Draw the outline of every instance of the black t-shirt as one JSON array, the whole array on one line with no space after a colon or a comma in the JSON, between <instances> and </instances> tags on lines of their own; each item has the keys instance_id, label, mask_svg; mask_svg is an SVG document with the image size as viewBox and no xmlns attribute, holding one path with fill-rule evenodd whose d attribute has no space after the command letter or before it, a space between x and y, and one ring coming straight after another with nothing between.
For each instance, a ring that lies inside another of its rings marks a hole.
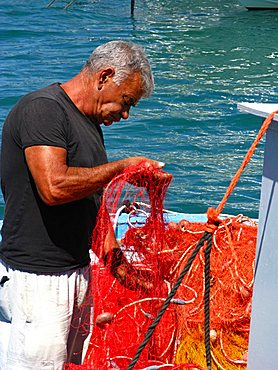
<instances>
[{"instance_id":1,"label":"black t-shirt","mask_svg":"<svg viewBox=\"0 0 278 370\"><path fill-rule=\"evenodd\" d=\"M45 88L29 94L22 98L9 114L3 126L1 154L1 185L6 205L2 232L2 243L0 249L0 257L7 263L16 268L31 272L61 272L71 269L84 266L89 263L89 250L91 242L91 234L94 227L99 206L101 194L94 194L89 197L62 205L52 206L46 205L39 196L33 179L27 166L24 154L24 149L31 146L44 145L66 148L67 152L67 165L74 167L93 167L107 162L102 132L99 125L95 124L80 112L60 86L56 83Z\"/></svg>"}]
</instances>

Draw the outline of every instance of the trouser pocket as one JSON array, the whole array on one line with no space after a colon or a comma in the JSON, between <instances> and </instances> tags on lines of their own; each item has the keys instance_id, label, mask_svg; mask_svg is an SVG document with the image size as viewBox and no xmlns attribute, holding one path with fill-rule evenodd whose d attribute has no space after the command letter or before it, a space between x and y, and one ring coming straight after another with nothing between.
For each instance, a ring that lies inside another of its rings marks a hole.
<instances>
[{"instance_id":1,"label":"trouser pocket","mask_svg":"<svg viewBox=\"0 0 278 370\"><path fill-rule=\"evenodd\" d=\"M52 360L42 360L42 361L34 359L33 360L29 359L25 360L20 358L19 359L15 357L13 358L9 357L8 360L7 364L7 368L11 370L19 370L17 369L26 370L32 369L39 370L51 370L58 369L58 367L54 367L54 361ZM60 369L62 369L62 364L59 368Z\"/></svg>"},{"instance_id":2,"label":"trouser pocket","mask_svg":"<svg viewBox=\"0 0 278 370\"><path fill-rule=\"evenodd\" d=\"M10 322L12 317L10 304L9 295L9 289L10 279L6 271L2 271L4 266L0 264L0 318L1 320L1 316L6 320Z\"/></svg>"}]
</instances>

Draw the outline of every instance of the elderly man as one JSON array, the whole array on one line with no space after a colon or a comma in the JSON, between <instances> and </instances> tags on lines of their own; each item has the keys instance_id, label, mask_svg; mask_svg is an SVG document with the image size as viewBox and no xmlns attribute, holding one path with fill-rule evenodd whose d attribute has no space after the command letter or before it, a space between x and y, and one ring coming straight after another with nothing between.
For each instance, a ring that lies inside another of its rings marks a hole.
<instances>
[{"instance_id":1,"label":"elderly man","mask_svg":"<svg viewBox=\"0 0 278 370\"><path fill-rule=\"evenodd\" d=\"M108 126L115 122L128 118L130 109L142 98L150 95L153 88L153 80L150 65L142 49L134 44L121 41L113 41L96 48L79 74L63 84L55 83L25 96L17 103L8 116L3 127L1 167L2 189L6 204L0 252L0 370L48 369L62 369L65 362L80 363L86 335L84 316L89 313L81 311L82 304L88 297L88 287L90 280L89 257L90 239L95 223L103 186L128 166L137 164L143 160L155 167L162 167L163 163L142 157L131 157L108 163L100 124Z\"/></svg>"}]
</instances>

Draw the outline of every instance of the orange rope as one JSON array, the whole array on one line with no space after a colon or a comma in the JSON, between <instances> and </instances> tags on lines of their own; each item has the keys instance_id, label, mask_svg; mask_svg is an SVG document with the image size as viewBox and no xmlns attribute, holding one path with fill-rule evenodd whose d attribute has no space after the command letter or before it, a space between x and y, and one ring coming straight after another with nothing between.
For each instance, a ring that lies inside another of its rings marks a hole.
<instances>
[{"instance_id":1,"label":"orange rope","mask_svg":"<svg viewBox=\"0 0 278 370\"><path fill-rule=\"evenodd\" d=\"M278 110L269 114L269 115L264 121L253 143L249 149L240 167L231 181L229 185L223 198L216 209L213 208L209 208L207 213L208 217L208 224L212 223L216 224L220 221L218 217L222 211L225 205L227 200L233 191L242 173L246 166L249 162L259 142L267 130L274 117L275 114L278 114Z\"/></svg>"}]
</instances>

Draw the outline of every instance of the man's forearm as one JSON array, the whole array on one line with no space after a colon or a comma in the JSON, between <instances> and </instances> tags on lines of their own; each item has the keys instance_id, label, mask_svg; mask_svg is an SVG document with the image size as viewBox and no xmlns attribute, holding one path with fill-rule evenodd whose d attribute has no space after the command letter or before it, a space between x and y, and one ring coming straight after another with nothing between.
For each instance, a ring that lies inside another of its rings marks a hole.
<instances>
[{"instance_id":1,"label":"man's forearm","mask_svg":"<svg viewBox=\"0 0 278 370\"><path fill-rule=\"evenodd\" d=\"M52 181L51 187L48 191L47 200L43 199L50 205L61 204L81 199L90 195L98 191L116 175L122 171L127 166L126 160L120 160L91 168L75 167L65 167L64 171L55 176ZM45 192L40 196L45 198Z\"/></svg>"}]
</instances>

